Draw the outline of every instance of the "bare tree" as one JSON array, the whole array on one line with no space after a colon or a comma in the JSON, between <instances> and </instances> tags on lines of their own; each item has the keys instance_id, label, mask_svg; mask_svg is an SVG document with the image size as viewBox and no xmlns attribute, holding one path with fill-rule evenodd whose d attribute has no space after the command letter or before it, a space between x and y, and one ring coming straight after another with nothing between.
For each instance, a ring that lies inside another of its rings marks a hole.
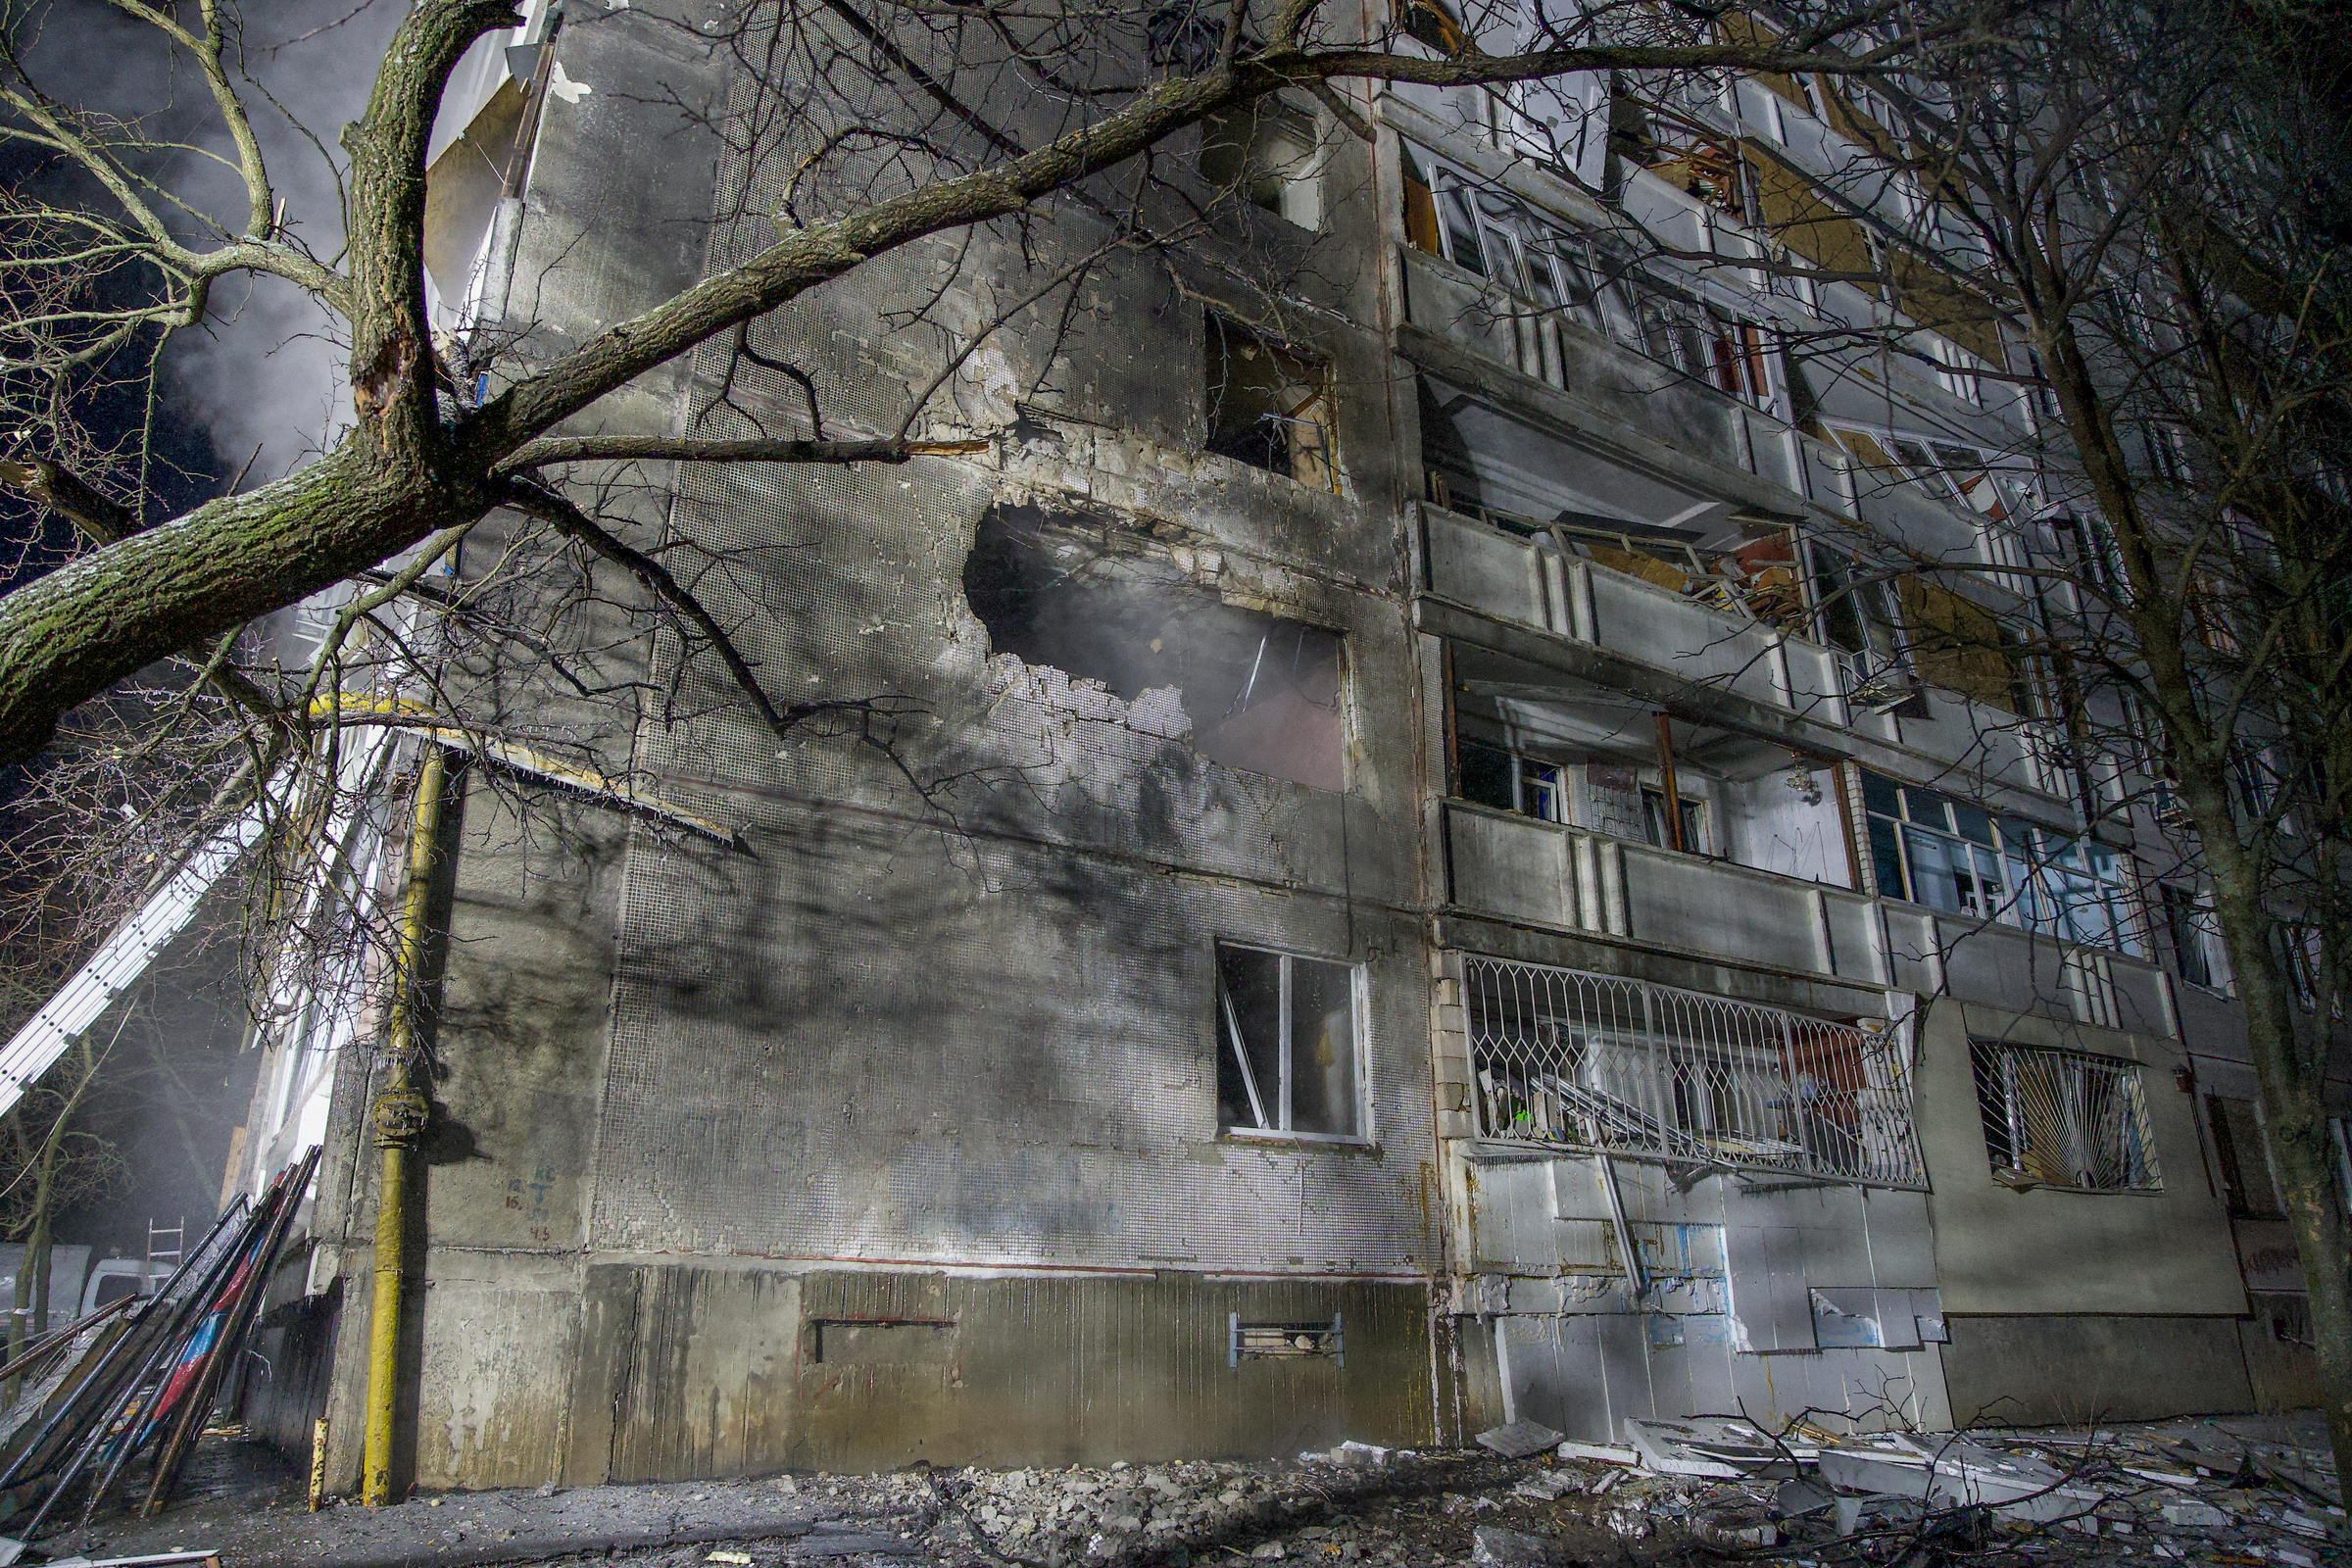
<instances>
[{"instance_id":1,"label":"bare tree","mask_svg":"<svg viewBox=\"0 0 2352 1568\"><path fill-rule=\"evenodd\" d=\"M2177 832L2169 871L2210 886L2210 909L2244 1013L2272 1154L2309 1287L2326 1412L2339 1466L2352 1466L2352 1297L2345 1202L2324 1094L2330 1056L2341 1048L2352 609L2343 587L2352 568L2352 311L2340 196L2326 181L2343 160L2352 124L2271 18L2195 4L2149 8L2084 3L2056 9L1884 88L1897 123L1845 194L1857 208L1894 208L1877 287L1902 314L1881 332L1881 353L1924 358L1922 326L1959 337L1971 323L2009 322L1984 356L1934 357L1949 385L2025 401L2034 434L2006 453L1951 452L1931 441L1872 458L1886 481L1999 514L2006 546L1931 556L1881 538L1855 542L1868 566L1847 591L1932 583L1945 613L1909 615L1904 656L2024 693L2015 703L2094 827L2143 809ZM1884 202L1885 181L1904 181L1901 202Z\"/></svg>"}]
</instances>

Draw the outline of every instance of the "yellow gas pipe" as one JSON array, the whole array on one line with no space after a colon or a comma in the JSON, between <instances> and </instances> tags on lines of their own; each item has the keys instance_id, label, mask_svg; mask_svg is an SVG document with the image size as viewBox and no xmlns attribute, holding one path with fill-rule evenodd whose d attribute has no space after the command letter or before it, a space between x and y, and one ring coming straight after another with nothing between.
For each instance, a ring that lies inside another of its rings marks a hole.
<instances>
[{"instance_id":1,"label":"yellow gas pipe","mask_svg":"<svg viewBox=\"0 0 2352 1568\"><path fill-rule=\"evenodd\" d=\"M426 1121L428 1106L413 1076L418 975L422 960L435 848L447 770L441 750L428 749L417 784L387 1043L384 1086L372 1108L381 1162L374 1247L363 1483L363 1501L370 1507L391 1503L391 1475L401 1310L405 1288L405 1240L409 1156Z\"/></svg>"}]
</instances>

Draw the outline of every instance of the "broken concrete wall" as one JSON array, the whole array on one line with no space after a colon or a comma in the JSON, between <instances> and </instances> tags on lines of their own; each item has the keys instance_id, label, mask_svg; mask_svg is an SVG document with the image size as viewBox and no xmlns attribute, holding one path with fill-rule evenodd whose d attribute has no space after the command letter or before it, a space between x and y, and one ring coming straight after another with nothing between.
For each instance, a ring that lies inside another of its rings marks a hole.
<instances>
[{"instance_id":1,"label":"broken concrete wall","mask_svg":"<svg viewBox=\"0 0 2352 1568\"><path fill-rule=\"evenodd\" d=\"M1808 1410L1844 1415L1859 1427L1944 1427L1949 1421L1938 1349L1914 1321L1936 1312L1934 1271L1922 1195L1845 1186L1773 1192L1729 1175L1707 1177L1682 1193L1658 1166L1614 1161L1629 1227L1651 1290L1638 1305L1629 1293L1599 1174L1592 1157L1538 1160L1472 1160L1468 1174L1478 1269L1464 1306L1491 1320L1505 1419L1530 1418L1588 1441L1620 1441L1623 1420L1742 1412L1775 1428ZM1867 1332L1838 1333L1840 1319L1866 1322ZM1836 1309L1867 1298L1872 1315Z\"/></svg>"},{"instance_id":2,"label":"broken concrete wall","mask_svg":"<svg viewBox=\"0 0 2352 1568\"><path fill-rule=\"evenodd\" d=\"M418 1250L424 1287L406 1333L417 1383L400 1416L416 1485L469 1487L896 1464L917 1456L1057 1461L1426 1440L1432 1395L1426 1278L1435 1253L1416 835L1418 749L1384 365L1375 333L1321 325L1304 350L1331 368L1340 475L1327 487L1207 454L1206 306L1155 266L1117 256L1087 274L1059 334L1015 323L961 366L933 423L1010 436L984 460L828 471L742 466L695 471L635 526L702 542L667 559L735 634L775 700L874 700L778 740L715 669L665 643L644 670L670 695L612 749L670 799L741 831L741 849L692 846L569 808L541 835L475 791L466 802ZM740 231L707 225L740 192L702 143L654 133L657 83L719 79L687 38L633 49L629 12L558 42L574 94L548 108L509 304L553 347L618 319L769 227L758 195ZM940 285L939 321L975 332L1020 293L1018 245L994 232L913 250L755 325L752 346L811 375L831 433L889 434L953 343L882 313ZM1355 1135L1328 1143L1219 1137L1217 944L1228 941L1353 967L1363 1097ZM964 595L984 521L1010 509L1044 516L1226 637L1217 657L1143 682L993 627ZM718 346L600 405L608 431L796 429L801 388ZM356 1478L374 1158L346 1114L331 1215L345 1288L329 1482ZM1234 1322L1344 1321L1345 1359L1223 1359ZM1365 305L1368 271L1319 273L1311 289ZM1267 665L1215 690L1245 630ZM340 1102L355 1113L368 1089L355 1054Z\"/></svg>"},{"instance_id":3,"label":"broken concrete wall","mask_svg":"<svg viewBox=\"0 0 2352 1568\"><path fill-rule=\"evenodd\" d=\"M1939 1351L1941 1311L1924 1193L1786 1180L1765 1172L1671 1171L1659 1164L1479 1141L1474 1119L1459 1110L1441 1117L1448 1188L1454 1329L1464 1345L1463 1391L1480 1422L1531 1418L1580 1439L1620 1441L1623 1420L1741 1412L1775 1427L1810 1409L1865 1427L1948 1425ZM1522 936L1512 945L1465 921L1457 929L1527 962L1601 956L1618 973L1732 994L1731 976L1648 954ZM1436 1035L1440 1086L1469 1086L1468 1018L1457 1001L1462 955L1441 954ZM1857 1011L1885 1002L1864 992L1796 985L1745 974L1743 990L1770 1004ZM1618 1231L1619 1204L1643 1286L1636 1291Z\"/></svg>"}]
</instances>

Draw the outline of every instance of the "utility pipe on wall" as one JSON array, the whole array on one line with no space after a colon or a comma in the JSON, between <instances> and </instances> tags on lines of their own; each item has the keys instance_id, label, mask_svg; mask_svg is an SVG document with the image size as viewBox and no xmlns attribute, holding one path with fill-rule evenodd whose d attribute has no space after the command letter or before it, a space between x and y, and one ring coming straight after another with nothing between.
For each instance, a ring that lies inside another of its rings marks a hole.
<instances>
[{"instance_id":1,"label":"utility pipe on wall","mask_svg":"<svg viewBox=\"0 0 2352 1568\"><path fill-rule=\"evenodd\" d=\"M381 1161L374 1246L362 1499L370 1507L392 1503L391 1474L401 1315L405 1293L406 1205L412 1153L424 1126L429 1108L414 1072L419 981L446 774L445 756L437 746L427 752L417 783L387 1041L384 1085L372 1112Z\"/></svg>"}]
</instances>

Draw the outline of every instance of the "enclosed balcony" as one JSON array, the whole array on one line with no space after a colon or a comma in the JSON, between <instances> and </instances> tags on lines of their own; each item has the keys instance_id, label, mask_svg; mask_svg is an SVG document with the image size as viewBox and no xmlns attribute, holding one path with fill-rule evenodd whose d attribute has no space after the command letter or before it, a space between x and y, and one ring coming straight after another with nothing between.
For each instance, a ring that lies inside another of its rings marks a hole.
<instances>
[{"instance_id":1,"label":"enclosed balcony","mask_svg":"<svg viewBox=\"0 0 2352 1568\"><path fill-rule=\"evenodd\" d=\"M1789 629L1803 618L1788 569L1762 559L1775 539L1770 518L1723 506L1674 528L1609 522L1592 514L1550 523L1488 510L1480 516L1427 504L1423 507L1424 629L1524 654L1521 662L1564 668L1659 706L1707 714L1770 739L1871 760L1875 766L1916 777L1961 775L1978 788L2029 792L2046 813L2062 809L2046 757L2049 742L2041 722L1901 678L1890 693L1888 671ZM1544 633L1554 645L1491 633L1479 621Z\"/></svg>"},{"instance_id":2,"label":"enclosed balcony","mask_svg":"<svg viewBox=\"0 0 2352 1568\"><path fill-rule=\"evenodd\" d=\"M1798 977L1835 979L1964 1000L2152 1035L2176 1033L2164 981L2157 967L2119 952L2081 946L1987 917L1957 914L1607 833L1456 800L1443 807L1447 905L1459 913L1565 933L1592 935Z\"/></svg>"}]
</instances>

